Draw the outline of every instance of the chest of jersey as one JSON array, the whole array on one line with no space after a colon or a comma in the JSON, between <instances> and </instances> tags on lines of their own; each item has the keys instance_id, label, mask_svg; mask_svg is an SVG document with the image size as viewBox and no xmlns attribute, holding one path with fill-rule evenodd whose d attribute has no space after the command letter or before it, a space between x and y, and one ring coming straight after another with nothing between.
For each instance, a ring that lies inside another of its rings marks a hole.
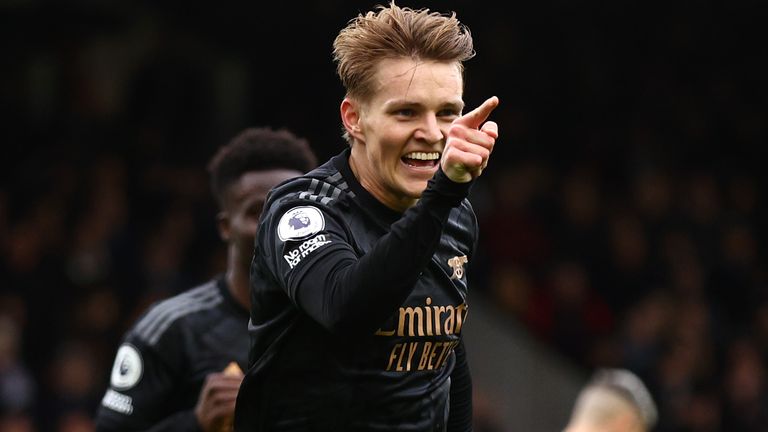
<instances>
[{"instance_id":1,"label":"chest of jersey","mask_svg":"<svg viewBox=\"0 0 768 432\"><path fill-rule=\"evenodd\" d=\"M422 271L413 290L398 309L389 317L375 333L364 349L369 353L368 360L374 363L374 368L389 372L431 371L442 368L453 350L458 345L462 328L467 318L467 277L466 268L472 245L461 237L467 232L457 223L449 223L437 249L429 263ZM351 225L359 254L365 254L386 231L383 227L368 223L364 220L358 220L357 226Z\"/></svg>"}]
</instances>

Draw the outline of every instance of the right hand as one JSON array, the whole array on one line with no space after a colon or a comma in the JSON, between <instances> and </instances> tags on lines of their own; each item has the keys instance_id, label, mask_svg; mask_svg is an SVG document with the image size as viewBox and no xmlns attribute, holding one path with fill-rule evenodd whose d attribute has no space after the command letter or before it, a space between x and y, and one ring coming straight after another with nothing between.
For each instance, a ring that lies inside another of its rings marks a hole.
<instances>
[{"instance_id":1,"label":"right hand","mask_svg":"<svg viewBox=\"0 0 768 432\"><path fill-rule=\"evenodd\" d=\"M492 121L486 121L491 112L499 105L499 99L494 96L485 101L482 105L454 120L449 130L441 163L442 171L453 181L459 183L466 183L479 176L486 167L498 135L498 125Z\"/></svg>"},{"instance_id":2,"label":"right hand","mask_svg":"<svg viewBox=\"0 0 768 432\"><path fill-rule=\"evenodd\" d=\"M197 420L203 431L208 432L221 432L222 425L230 424L234 414L236 398L243 378L243 374L235 375L226 374L222 372L208 374L206 378L197 403L194 410Z\"/></svg>"}]
</instances>

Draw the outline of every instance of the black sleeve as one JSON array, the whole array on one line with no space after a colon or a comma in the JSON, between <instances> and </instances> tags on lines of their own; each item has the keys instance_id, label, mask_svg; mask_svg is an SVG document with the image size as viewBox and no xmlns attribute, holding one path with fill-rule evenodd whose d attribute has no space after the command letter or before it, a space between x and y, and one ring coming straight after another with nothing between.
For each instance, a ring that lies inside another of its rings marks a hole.
<instances>
[{"instance_id":1,"label":"black sleeve","mask_svg":"<svg viewBox=\"0 0 768 432\"><path fill-rule=\"evenodd\" d=\"M283 281L289 296L307 314L332 332L368 334L376 330L381 324L407 297L434 253L451 210L459 205L468 194L471 183L454 183L439 169L417 204L405 212L402 218L391 226L390 232L380 238L365 256L358 257L350 243L343 221L326 207L316 207L325 217L324 231L301 244L297 242L285 242L269 245L277 236L273 234L258 239L267 243L264 247L271 248L272 261L271 266ZM306 250L312 248L312 256L286 264L289 256L298 256L298 250ZM307 243L318 244L317 238L322 236L323 248L315 248Z\"/></svg>"},{"instance_id":2,"label":"black sleeve","mask_svg":"<svg viewBox=\"0 0 768 432\"><path fill-rule=\"evenodd\" d=\"M472 399L472 383L470 369L466 358L466 354L463 339L454 351L456 358L455 366L451 376L449 418L448 423L447 432L468 432L472 430L472 416L473 412Z\"/></svg>"},{"instance_id":3,"label":"black sleeve","mask_svg":"<svg viewBox=\"0 0 768 432\"><path fill-rule=\"evenodd\" d=\"M109 387L103 398L95 419L96 432L149 430L156 432L165 431L196 432L201 430L192 410L169 413L165 411L168 399L172 396L175 386L175 367L169 364L174 361L169 357L161 357L158 351L138 338L134 337L130 334L120 347L116 355Z\"/></svg>"}]
</instances>

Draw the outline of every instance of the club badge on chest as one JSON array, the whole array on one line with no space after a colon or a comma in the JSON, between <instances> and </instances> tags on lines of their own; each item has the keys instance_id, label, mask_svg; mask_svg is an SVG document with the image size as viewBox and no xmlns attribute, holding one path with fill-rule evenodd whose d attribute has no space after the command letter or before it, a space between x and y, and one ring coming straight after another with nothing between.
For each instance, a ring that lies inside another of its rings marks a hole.
<instances>
[{"instance_id":1,"label":"club badge on chest","mask_svg":"<svg viewBox=\"0 0 768 432\"><path fill-rule=\"evenodd\" d=\"M464 274L464 266L468 261L466 254L461 256L456 256L452 258L448 259L447 264L453 269L453 273L450 279L455 279L457 280L462 278Z\"/></svg>"}]
</instances>

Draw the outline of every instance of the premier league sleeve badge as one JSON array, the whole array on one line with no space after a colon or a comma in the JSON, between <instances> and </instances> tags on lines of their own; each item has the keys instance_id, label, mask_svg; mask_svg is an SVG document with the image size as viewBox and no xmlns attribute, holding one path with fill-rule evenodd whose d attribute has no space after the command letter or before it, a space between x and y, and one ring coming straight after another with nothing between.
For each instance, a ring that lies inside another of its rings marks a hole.
<instances>
[{"instance_id":1,"label":"premier league sleeve badge","mask_svg":"<svg viewBox=\"0 0 768 432\"><path fill-rule=\"evenodd\" d=\"M283 241L296 240L304 239L314 234L319 232L325 228L325 222L323 214L318 208L311 206L299 206L291 209L284 213L279 222L277 230L278 237Z\"/></svg>"}]
</instances>

